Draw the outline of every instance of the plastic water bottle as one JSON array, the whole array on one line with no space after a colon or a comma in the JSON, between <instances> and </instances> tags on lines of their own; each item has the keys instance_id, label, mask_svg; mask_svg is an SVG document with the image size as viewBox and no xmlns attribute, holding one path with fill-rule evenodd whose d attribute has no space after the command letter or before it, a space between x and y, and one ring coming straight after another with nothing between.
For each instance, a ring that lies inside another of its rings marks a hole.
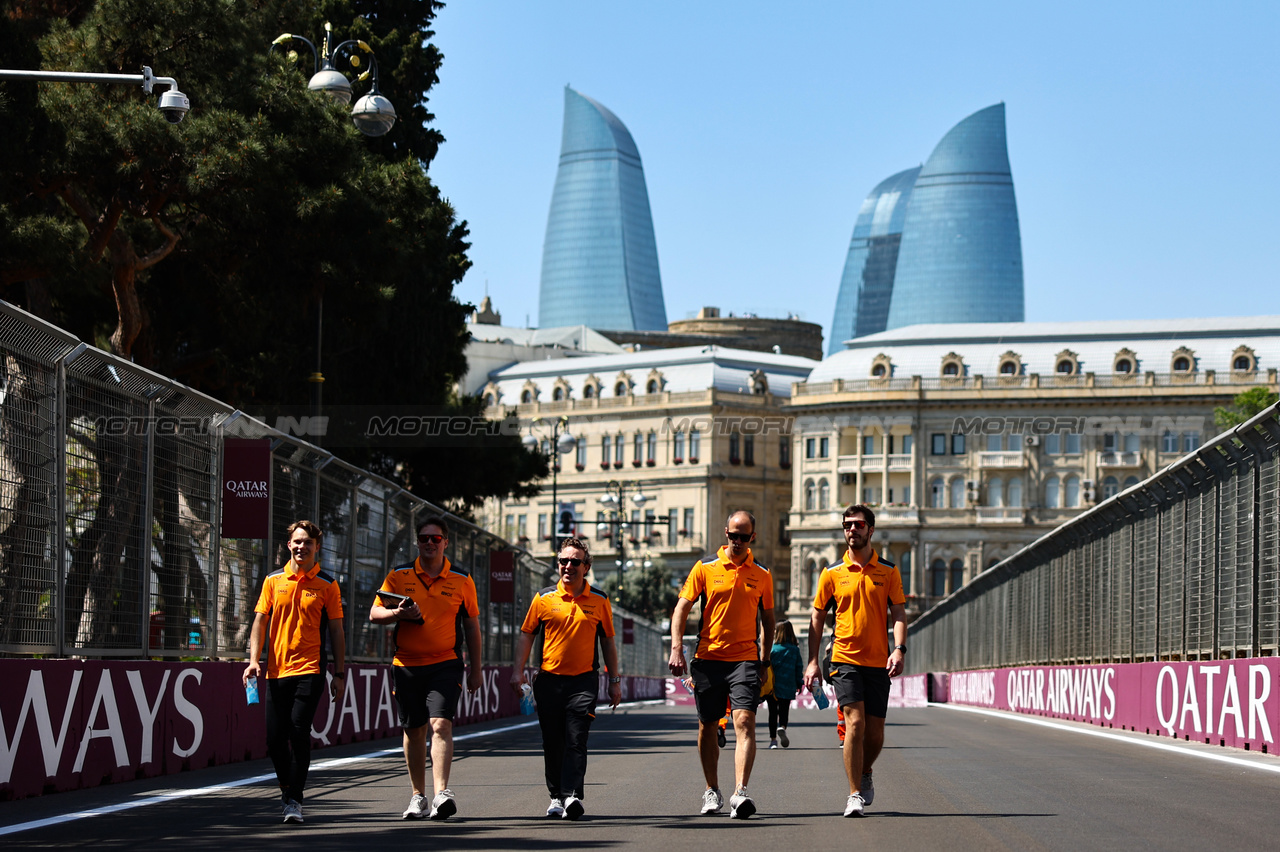
<instances>
[{"instance_id":1,"label":"plastic water bottle","mask_svg":"<svg viewBox=\"0 0 1280 852\"><path fill-rule=\"evenodd\" d=\"M246 700L247 704L251 705L259 703L259 697L257 679L256 677L251 677L247 680L246 689Z\"/></svg>"},{"instance_id":2,"label":"plastic water bottle","mask_svg":"<svg viewBox=\"0 0 1280 852\"><path fill-rule=\"evenodd\" d=\"M815 684L811 689L811 693L819 710L826 710L830 704L825 692L825 685L821 684Z\"/></svg>"},{"instance_id":3,"label":"plastic water bottle","mask_svg":"<svg viewBox=\"0 0 1280 852\"><path fill-rule=\"evenodd\" d=\"M523 683L521 687L522 698L520 704L520 710L522 715L532 715L535 711L535 705L533 697L533 688L527 683Z\"/></svg>"}]
</instances>

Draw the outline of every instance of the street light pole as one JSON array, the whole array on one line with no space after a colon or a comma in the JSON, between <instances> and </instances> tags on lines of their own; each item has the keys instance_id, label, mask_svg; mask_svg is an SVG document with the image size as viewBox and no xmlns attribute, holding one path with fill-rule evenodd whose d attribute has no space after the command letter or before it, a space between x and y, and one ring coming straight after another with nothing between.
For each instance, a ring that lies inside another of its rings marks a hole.
<instances>
[{"instance_id":1,"label":"street light pole","mask_svg":"<svg viewBox=\"0 0 1280 852\"><path fill-rule=\"evenodd\" d=\"M610 480L605 486L605 493L598 497L598 501L610 511L610 521L603 521L597 524L597 534L603 536L612 529L617 535L618 558L617 563L616 591L620 594L623 582L626 564L626 553L624 539L631 526L626 517L625 493L628 485L635 484L635 492L631 498L634 505L639 509L649 500L648 496L644 494L639 484Z\"/></svg>"},{"instance_id":2,"label":"street light pole","mask_svg":"<svg viewBox=\"0 0 1280 852\"><path fill-rule=\"evenodd\" d=\"M563 416L548 421L536 416L530 423L531 432L524 438L522 443L529 452L538 451L538 441L531 431L536 427L551 424L550 453L552 480L552 511L550 515L550 534L551 548L553 556L558 553L559 513L557 486L557 477L560 455L572 452L577 448L577 440L568 430L569 417Z\"/></svg>"}]
</instances>

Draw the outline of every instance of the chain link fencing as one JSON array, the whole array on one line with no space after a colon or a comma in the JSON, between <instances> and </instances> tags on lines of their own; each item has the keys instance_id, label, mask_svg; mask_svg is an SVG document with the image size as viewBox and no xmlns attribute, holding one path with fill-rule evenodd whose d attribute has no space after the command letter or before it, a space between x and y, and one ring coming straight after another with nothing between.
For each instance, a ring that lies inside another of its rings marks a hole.
<instances>
[{"instance_id":1,"label":"chain link fencing","mask_svg":"<svg viewBox=\"0 0 1280 852\"><path fill-rule=\"evenodd\" d=\"M415 559L414 521L440 514L451 524L448 558L476 581L485 664L511 664L521 623L535 592L553 582L551 565L494 534L418 498L393 483L172 380L93 347L0 300L0 656L238 659L246 657L255 607L265 576L287 562L285 529L296 519L311 518L325 531L320 562L342 584L348 657L356 662L389 662L393 652L390 627L370 624L365 613L388 570ZM220 539L223 435L244 433L243 421L272 441L270 530L266 539ZM665 676L662 633L646 620L615 609L623 674ZM514 564L514 603L495 603L490 593L490 555L511 551ZM634 618L634 644L621 645L621 618Z\"/></svg>"},{"instance_id":2,"label":"chain link fencing","mask_svg":"<svg viewBox=\"0 0 1280 852\"><path fill-rule=\"evenodd\" d=\"M1280 652L1280 406L1275 406L1216 438L1144 481L1103 502L996 565L922 615L911 626L910 670L920 672L1040 665L1086 664L1272 656Z\"/></svg>"}]
</instances>

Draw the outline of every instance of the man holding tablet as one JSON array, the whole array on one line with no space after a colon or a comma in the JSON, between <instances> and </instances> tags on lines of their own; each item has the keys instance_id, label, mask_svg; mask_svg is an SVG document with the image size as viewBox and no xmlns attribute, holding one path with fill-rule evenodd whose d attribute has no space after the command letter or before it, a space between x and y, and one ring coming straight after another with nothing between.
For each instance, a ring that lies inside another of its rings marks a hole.
<instances>
[{"instance_id":1,"label":"man holding tablet","mask_svg":"<svg viewBox=\"0 0 1280 852\"><path fill-rule=\"evenodd\" d=\"M444 554L448 544L448 525L443 517L426 518L417 528L418 558L413 562L390 571L371 607L369 618L374 624L395 624L393 671L405 757L413 794L402 818L443 820L457 812L455 797L448 784L453 751L452 724L463 685L464 667L461 652L465 637L470 667L465 681L471 693L481 688L480 635L476 589L469 575L454 568ZM428 800L425 794L425 769L429 726L434 798Z\"/></svg>"}]
</instances>

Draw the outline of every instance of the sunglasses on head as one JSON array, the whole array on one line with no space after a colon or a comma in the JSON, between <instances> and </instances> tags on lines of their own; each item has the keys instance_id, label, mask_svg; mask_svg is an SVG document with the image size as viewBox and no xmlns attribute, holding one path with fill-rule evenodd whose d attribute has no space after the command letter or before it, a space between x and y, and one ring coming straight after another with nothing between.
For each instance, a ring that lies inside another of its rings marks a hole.
<instances>
[{"instance_id":1,"label":"sunglasses on head","mask_svg":"<svg viewBox=\"0 0 1280 852\"><path fill-rule=\"evenodd\" d=\"M440 544L444 539L444 535L434 534L419 534L417 537L417 541L421 544L425 544L429 543L434 544Z\"/></svg>"},{"instance_id":2,"label":"sunglasses on head","mask_svg":"<svg viewBox=\"0 0 1280 852\"><path fill-rule=\"evenodd\" d=\"M584 560L577 558L569 558L561 557L557 559L557 563L562 567L577 567L583 564Z\"/></svg>"},{"instance_id":3,"label":"sunglasses on head","mask_svg":"<svg viewBox=\"0 0 1280 852\"><path fill-rule=\"evenodd\" d=\"M869 524L864 520L847 520L842 523L843 529L865 529Z\"/></svg>"},{"instance_id":4,"label":"sunglasses on head","mask_svg":"<svg viewBox=\"0 0 1280 852\"><path fill-rule=\"evenodd\" d=\"M753 534L726 532L726 537L729 541L749 543L753 535Z\"/></svg>"}]
</instances>

